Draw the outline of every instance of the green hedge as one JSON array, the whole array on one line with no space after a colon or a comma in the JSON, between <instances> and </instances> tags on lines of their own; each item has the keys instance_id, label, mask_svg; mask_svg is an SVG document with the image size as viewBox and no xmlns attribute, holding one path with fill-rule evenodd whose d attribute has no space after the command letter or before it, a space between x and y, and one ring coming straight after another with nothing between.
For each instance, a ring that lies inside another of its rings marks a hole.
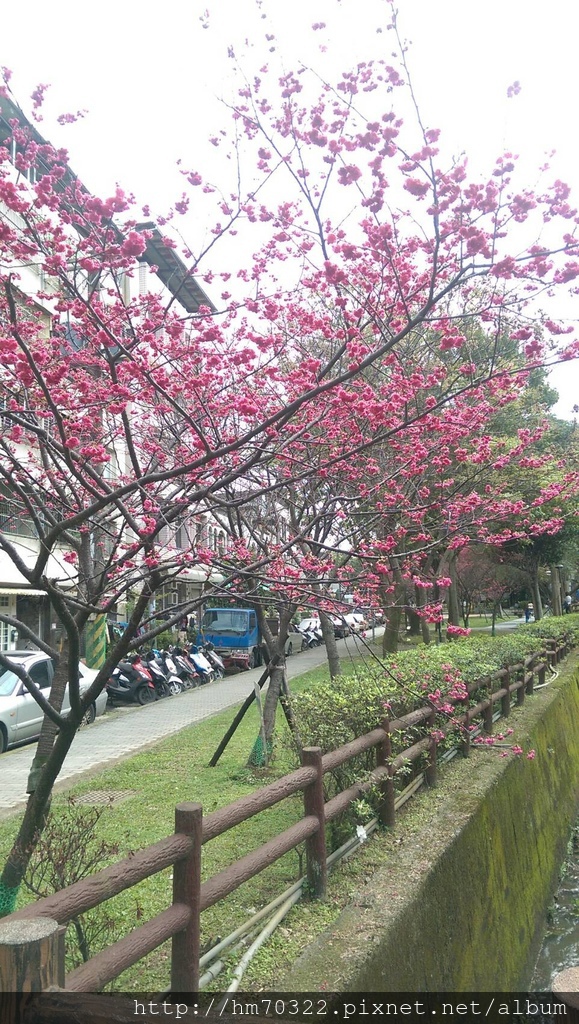
<instances>
[{"instance_id":1,"label":"green hedge","mask_svg":"<svg viewBox=\"0 0 579 1024\"><path fill-rule=\"evenodd\" d=\"M499 670L516 664L541 650L540 637L563 639L570 634L579 643L579 615L566 615L523 626L494 638L489 635L475 635L439 645L429 645L398 653L353 674L342 676L292 696L292 706L302 745L321 747L324 754L372 730L385 718L397 718L422 705L434 694L436 704L443 703L445 695L457 692L457 684L471 684ZM372 770L375 765L375 751L369 751L325 776L326 799ZM425 727L394 733L392 740L394 754L406 749L425 734ZM399 772L396 779L397 788L402 788L411 776L421 770L422 764L418 763ZM435 729L448 728L452 713L437 714ZM440 746L442 750L457 743L456 731L451 730ZM354 808L354 817L363 815L373 803L371 795L363 807ZM485 693L482 689L471 694L470 705L476 704Z\"/></svg>"}]
</instances>

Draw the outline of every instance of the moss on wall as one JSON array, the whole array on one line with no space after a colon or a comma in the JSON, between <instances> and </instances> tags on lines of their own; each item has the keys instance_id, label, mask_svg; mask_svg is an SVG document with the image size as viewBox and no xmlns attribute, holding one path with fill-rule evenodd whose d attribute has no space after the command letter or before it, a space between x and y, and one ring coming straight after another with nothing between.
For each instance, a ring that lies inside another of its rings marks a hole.
<instances>
[{"instance_id":1,"label":"moss on wall","mask_svg":"<svg viewBox=\"0 0 579 1024\"><path fill-rule=\"evenodd\" d=\"M475 749L468 760L455 759L441 775L440 786L411 802L394 830L383 839L391 848L386 867L377 872L330 929L306 950L283 981L285 991L317 990L321 987L331 991L517 991L527 986L545 915L565 855L570 829L577 815L579 792L579 660L576 654L569 659L558 680L529 698L511 715L517 743L537 751L534 761L525 757L502 759L496 750Z\"/></svg>"}]
</instances>

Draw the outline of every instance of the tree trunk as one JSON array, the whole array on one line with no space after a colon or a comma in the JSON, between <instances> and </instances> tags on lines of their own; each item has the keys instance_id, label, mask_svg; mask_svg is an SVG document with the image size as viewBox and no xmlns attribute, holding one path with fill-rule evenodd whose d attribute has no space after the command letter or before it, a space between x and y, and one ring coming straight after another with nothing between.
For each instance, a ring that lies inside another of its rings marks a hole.
<instances>
[{"instance_id":1,"label":"tree trunk","mask_svg":"<svg viewBox=\"0 0 579 1024\"><path fill-rule=\"evenodd\" d=\"M278 633L275 637L268 625L262 606L256 603L255 607L261 632L267 647L269 658L277 654L279 661L271 668L269 683L263 710L263 714L266 750L263 750L263 740L260 732L256 739L247 762L248 767L264 767L272 752L278 702L283 691L285 668L285 648L289 624L296 610L296 605L291 605L281 610Z\"/></svg>"},{"instance_id":2,"label":"tree trunk","mask_svg":"<svg viewBox=\"0 0 579 1024\"><path fill-rule=\"evenodd\" d=\"M270 675L270 680L264 707L264 722L266 738L268 744L273 741L275 730L277 704L283 687L284 670L285 662L275 665Z\"/></svg>"},{"instance_id":3,"label":"tree trunk","mask_svg":"<svg viewBox=\"0 0 579 1024\"><path fill-rule=\"evenodd\" d=\"M382 654L396 653L398 649L399 635L404 610L405 598L404 583L398 566L393 564L392 569L395 582L394 595L382 594L386 618L382 644Z\"/></svg>"},{"instance_id":4,"label":"tree trunk","mask_svg":"<svg viewBox=\"0 0 579 1024\"><path fill-rule=\"evenodd\" d=\"M561 594L561 583L558 565L551 565L551 600L552 614L555 616L560 616L563 614L563 610Z\"/></svg>"},{"instance_id":5,"label":"tree trunk","mask_svg":"<svg viewBox=\"0 0 579 1024\"><path fill-rule=\"evenodd\" d=\"M429 644L431 639L429 624L423 613L420 616L420 628L422 639L425 644ZM426 593L423 587L415 586L415 592L417 608L421 610L426 606Z\"/></svg>"},{"instance_id":6,"label":"tree trunk","mask_svg":"<svg viewBox=\"0 0 579 1024\"><path fill-rule=\"evenodd\" d=\"M332 679L342 674L341 664L337 646L334 627L330 616L325 612L320 609L320 624L325 643L330 677Z\"/></svg>"},{"instance_id":7,"label":"tree trunk","mask_svg":"<svg viewBox=\"0 0 579 1024\"><path fill-rule=\"evenodd\" d=\"M38 779L34 792L30 795L18 833L4 867L0 881L0 917L10 913L15 907L17 893L27 868L38 838L43 829L53 787L75 735L77 727L68 720L57 735L53 748Z\"/></svg>"},{"instance_id":8,"label":"tree trunk","mask_svg":"<svg viewBox=\"0 0 579 1024\"><path fill-rule=\"evenodd\" d=\"M36 787L40 774L52 751L58 730L57 725L45 714L38 743L32 762L27 782L27 794L32 794ZM50 691L49 702L59 713L61 709L68 678L68 644L65 640L60 657L55 667L55 671Z\"/></svg>"},{"instance_id":9,"label":"tree trunk","mask_svg":"<svg viewBox=\"0 0 579 1024\"><path fill-rule=\"evenodd\" d=\"M451 583L448 589L448 624L456 626L460 626L460 609L458 597L458 589L456 575L456 552L451 552L449 558L448 569L448 573Z\"/></svg>"},{"instance_id":10,"label":"tree trunk","mask_svg":"<svg viewBox=\"0 0 579 1024\"><path fill-rule=\"evenodd\" d=\"M539 621L543 615L542 603L538 575L538 566L533 570L532 585L531 583L533 598L533 605L535 621Z\"/></svg>"},{"instance_id":11,"label":"tree trunk","mask_svg":"<svg viewBox=\"0 0 579 1024\"><path fill-rule=\"evenodd\" d=\"M277 707L282 692L284 680L285 661L282 656L282 662L273 666L270 673L269 684L263 709L263 734L261 729L255 741L247 762L247 767L265 767L269 762L273 747ZM264 738L266 747L264 751Z\"/></svg>"},{"instance_id":12,"label":"tree trunk","mask_svg":"<svg viewBox=\"0 0 579 1024\"><path fill-rule=\"evenodd\" d=\"M399 635L403 614L403 607L398 605L393 605L386 611L386 617L385 628L383 636L382 647L383 654L392 653L396 653L398 649Z\"/></svg>"},{"instance_id":13,"label":"tree trunk","mask_svg":"<svg viewBox=\"0 0 579 1024\"><path fill-rule=\"evenodd\" d=\"M409 636L421 636L420 621L419 616L415 608L409 607L406 610L409 627Z\"/></svg>"}]
</instances>

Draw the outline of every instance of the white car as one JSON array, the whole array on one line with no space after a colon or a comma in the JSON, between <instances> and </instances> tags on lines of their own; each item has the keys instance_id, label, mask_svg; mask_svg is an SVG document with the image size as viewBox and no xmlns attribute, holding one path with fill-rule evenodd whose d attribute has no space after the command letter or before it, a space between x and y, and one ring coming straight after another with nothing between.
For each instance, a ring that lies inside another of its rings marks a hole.
<instances>
[{"instance_id":1,"label":"white car","mask_svg":"<svg viewBox=\"0 0 579 1024\"><path fill-rule=\"evenodd\" d=\"M343 617L350 630L356 632L361 632L367 629L368 625L363 614L352 612L353 613L348 613Z\"/></svg>"},{"instance_id":2,"label":"white car","mask_svg":"<svg viewBox=\"0 0 579 1024\"><path fill-rule=\"evenodd\" d=\"M288 632L285 649L285 656L288 657L294 654L299 653L307 647L307 643L303 634L297 629L292 629Z\"/></svg>"},{"instance_id":3,"label":"white car","mask_svg":"<svg viewBox=\"0 0 579 1024\"><path fill-rule=\"evenodd\" d=\"M297 628L301 632L307 632L315 630L320 630L321 628L319 617L309 617L311 618L304 619L300 621Z\"/></svg>"},{"instance_id":4,"label":"white car","mask_svg":"<svg viewBox=\"0 0 579 1024\"><path fill-rule=\"evenodd\" d=\"M0 668L0 753L4 752L8 746L23 740L39 738L42 725L44 713L17 675L8 668ZM54 672L53 660L43 652L28 651L10 651L5 654L7 659L25 668L31 678L48 697ZM88 708L83 720L83 724L91 724L96 716L104 713L107 701L106 689L104 690ZM83 662L79 663L81 693L87 690L97 674L97 670L88 668ZM66 714L70 709L68 686L65 691L62 710Z\"/></svg>"}]
</instances>

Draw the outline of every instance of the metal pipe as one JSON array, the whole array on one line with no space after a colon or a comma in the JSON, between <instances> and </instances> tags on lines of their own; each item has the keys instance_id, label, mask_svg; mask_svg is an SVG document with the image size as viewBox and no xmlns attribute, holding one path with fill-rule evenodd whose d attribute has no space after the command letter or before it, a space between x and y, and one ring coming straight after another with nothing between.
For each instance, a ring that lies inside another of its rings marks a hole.
<instances>
[{"instance_id":1,"label":"metal pipe","mask_svg":"<svg viewBox=\"0 0 579 1024\"><path fill-rule=\"evenodd\" d=\"M301 890L296 892L285 901L251 945L246 952L235 969L232 982L226 991L229 993L237 991L242 978L249 964L262 945L269 937L275 929L301 897Z\"/></svg>"}]
</instances>

